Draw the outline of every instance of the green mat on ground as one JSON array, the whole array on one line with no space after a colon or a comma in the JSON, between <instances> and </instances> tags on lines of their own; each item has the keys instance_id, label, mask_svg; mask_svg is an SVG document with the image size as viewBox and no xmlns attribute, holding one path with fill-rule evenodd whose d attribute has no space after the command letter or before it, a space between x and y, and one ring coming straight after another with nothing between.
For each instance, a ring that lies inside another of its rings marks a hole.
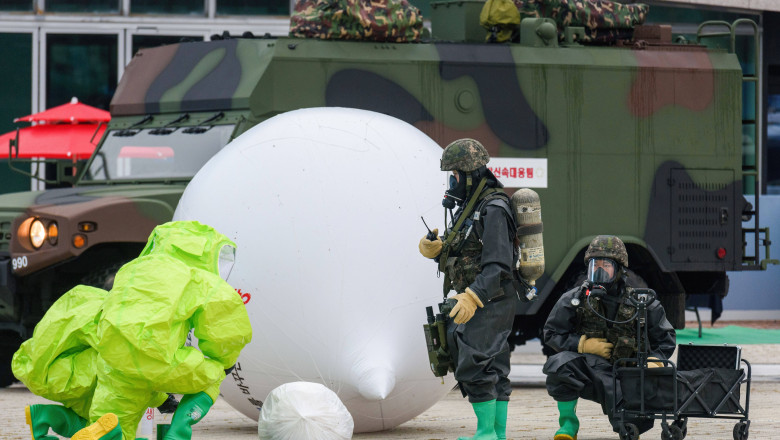
<instances>
[{"instance_id":1,"label":"green mat on ground","mask_svg":"<svg viewBox=\"0 0 780 440\"><path fill-rule=\"evenodd\" d=\"M757 344L780 344L780 329L759 329L729 325L721 328L702 327L702 337L698 338L698 326L691 326L682 330L677 330L677 344L683 344L691 343L698 344L732 344L736 345Z\"/></svg>"}]
</instances>

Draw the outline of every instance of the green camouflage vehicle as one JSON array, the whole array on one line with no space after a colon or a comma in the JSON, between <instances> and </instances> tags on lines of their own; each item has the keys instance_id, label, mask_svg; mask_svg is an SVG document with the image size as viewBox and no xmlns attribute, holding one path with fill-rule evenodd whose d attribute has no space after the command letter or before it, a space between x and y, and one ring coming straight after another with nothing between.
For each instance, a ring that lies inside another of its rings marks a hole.
<instances>
[{"instance_id":1,"label":"green camouflage vehicle","mask_svg":"<svg viewBox=\"0 0 780 440\"><path fill-rule=\"evenodd\" d=\"M478 138L493 156L488 166L511 187L532 187L540 194L543 211L546 272L537 282L540 300L518 307L513 344L536 337L555 299L584 272L583 253L594 235L618 234L627 245L630 267L660 294L672 323L683 327L685 294L727 294L727 271L761 269L770 261L758 257L768 230L758 233L758 210L743 198L743 179L756 171L742 165L742 71L734 51L709 49L699 44L672 44L669 26L637 26L632 39L601 46L576 44L584 29L559 26L548 18L525 18L517 30L520 42L485 44L485 31L478 26L481 3L473 0L434 6L432 40L415 43L327 40L311 38L229 38L211 41L183 43L140 51L127 67L111 104L112 121L89 163L83 169L73 188L0 195L0 332L3 386L10 382L9 358L52 302L76 283L108 286L119 265L137 256L154 226L170 219L187 182L210 157L247 129L275 115L300 108L328 106L351 107L386 113L412 124L443 145L462 137ZM752 230L742 228L743 218L755 220ZM754 243L752 255L747 255L743 241Z\"/></svg>"}]
</instances>

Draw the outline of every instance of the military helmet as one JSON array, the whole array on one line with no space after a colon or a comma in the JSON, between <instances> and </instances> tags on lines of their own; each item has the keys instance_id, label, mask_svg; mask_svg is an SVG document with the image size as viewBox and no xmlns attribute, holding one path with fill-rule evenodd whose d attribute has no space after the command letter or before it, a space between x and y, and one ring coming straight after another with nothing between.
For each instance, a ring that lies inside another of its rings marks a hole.
<instances>
[{"instance_id":1,"label":"military helmet","mask_svg":"<svg viewBox=\"0 0 780 440\"><path fill-rule=\"evenodd\" d=\"M615 236L609 235L599 235L592 240L585 254L585 264L587 265L590 259L595 258L609 258L614 260L626 268L628 265L628 258L625 246L621 239Z\"/></svg>"},{"instance_id":2,"label":"military helmet","mask_svg":"<svg viewBox=\"0 0 780 440\"><path fill-rule=\"evenodd\" d=\"M441 161L441 171L448 171L458 170L468 172L474 171L487 164L490 159L489 154L483 145L474 139L464 138L455 141L449 144L443 151Z\"/></svg>"}]
</instances>

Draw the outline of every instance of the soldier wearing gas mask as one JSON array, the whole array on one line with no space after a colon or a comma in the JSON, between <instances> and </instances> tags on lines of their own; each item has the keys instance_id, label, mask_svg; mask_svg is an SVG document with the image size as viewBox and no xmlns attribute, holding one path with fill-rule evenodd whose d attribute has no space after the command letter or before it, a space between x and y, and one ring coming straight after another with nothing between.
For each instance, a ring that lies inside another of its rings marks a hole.
<instances>
[{"instance_id":1,"label":"soldier wearing gas mask","mask_svg":"<svg viewBox=\"0 0 780 440\"><path fill-rule=\"evenodd\" d=\"M438 228L420 240L419 248L424 257L435 259L439 264L439 270L445 274L444 295L453 290L457 293L447 301L456 303L449 314L447 337L455 367L455 376L464 395L468 397L478 420L475 436L462 438L484 440L505 439L508 402L511 388L508 376L510 369L510 351L507 340L512 328L516 304L516 295L512 283L512 266L515 260L515 223L508 196L501 190L502 186L486 165L490 159L487 151L478 141L471 139L460 139L447 146L443 152L441 162L441 171L451 171L450 184L444 198L446 231L443 237L438 237ZM448 209L452 221L446 221Z\"/></svg>"},{"instance_id":2,"label":"soldier wearing gas mask","mask_svg":"<svg viewBox=\"0 0 780 440\"><path fill-rule=\"evenodd\" d=\"M601 235L593 239L586 252L587 279L584 284L564 293L553 308L545 324L543 332L544 342L558 352L546 361L543 370L547 377L546 384L548 392L558 403L560 427L553 440L576 440L579 424L576 411L577 400L581 397L601 404L603 412L608 415L614 431L619 433L617 424L611 413L615 402L621 399L620 385L613 387L613 363L622 358L631 358L637 355L636 307L628 300L627 287L646 287L642 281L629 276L627 251L624 244L617 236ZM656 299L647 307L648 368L664 366L661 362L651 362L669 358L674 351L676 342L675 331L667 319L663 307ZM627 421L636 425L641 433L653 427L653 419Z\"/></svg>"}]
</instances>

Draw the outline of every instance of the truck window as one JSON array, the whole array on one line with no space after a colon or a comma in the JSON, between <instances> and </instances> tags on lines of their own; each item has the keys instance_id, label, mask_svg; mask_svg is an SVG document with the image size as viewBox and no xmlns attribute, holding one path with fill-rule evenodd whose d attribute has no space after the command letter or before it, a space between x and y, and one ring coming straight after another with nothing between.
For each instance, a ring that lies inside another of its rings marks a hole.
<instances>
[{"instance_id":1,"label":"truck window","mask_svg":"<svg viewBox=\"0 0 780 440\"><path fill-rule=\"evenodd\" d=\"M109 133L101 147L96 151L92 162L82 181L98 182L102 181L170 178L191 178L212 157L227 144L234 125L218 125L205 130L191 130L179 129L166 134L161 134L153 129L133 130L115 130Z\"/></svg>"}]
</instances>

